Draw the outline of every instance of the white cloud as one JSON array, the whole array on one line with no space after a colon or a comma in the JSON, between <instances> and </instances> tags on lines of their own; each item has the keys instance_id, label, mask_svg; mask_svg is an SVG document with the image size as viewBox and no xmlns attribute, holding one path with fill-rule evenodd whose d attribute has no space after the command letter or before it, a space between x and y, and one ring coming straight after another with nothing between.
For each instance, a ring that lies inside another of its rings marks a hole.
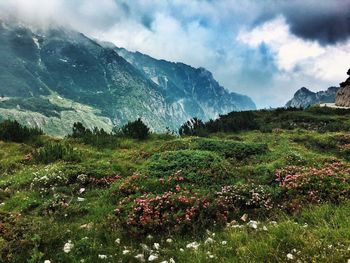
<instances>
[{"instance_id":1,"label":"white cloud","mask_svg":"<svg viewBox=\"0 0 350 263\"><path fill-rule=\"evenodd\" d=\"M265 44L272 52L279 70L283 72L291 74L296 71L304 75L325 81L333 81L335 85L344 78L344 73L350 60L350 41L333 46L322 46L314 41L306 41L291 34L290 29L284 18L281 16L273 20L268 21L250 31L242 31L237 35L237 40L242 42L253 48L258 48L261 44Z\"/></svg>"}]
</instances>

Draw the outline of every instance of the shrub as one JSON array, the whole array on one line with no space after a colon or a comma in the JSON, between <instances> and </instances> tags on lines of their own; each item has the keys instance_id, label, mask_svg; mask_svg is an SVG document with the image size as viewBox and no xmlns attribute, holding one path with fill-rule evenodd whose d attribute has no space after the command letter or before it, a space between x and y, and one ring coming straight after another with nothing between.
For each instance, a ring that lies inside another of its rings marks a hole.
<instances>
[{"instance_id":1,"label":"shrub","mask_svg":"<svg viewBox=\"0 0 350 263\"><path fill-rule=\"evenodd\" d=\"M346 200L350 197L350 166L338 162L335 162L326 164L320 168L297 166L290 166L276 171L275 176L280 188L283 192L284 206L292 211L299 210L304 203L315 203L330 202L337 203Z\"/></svg>"},{"instance_id":2,"label":"shrub","mask_svg":"<svg viewBox=\"0 0 350 263\"><path fill-rule=\"evenodd\" d=\"M158 232L193 232L197 230L201 230L213 225L216 220L216 212L208 198L196 193L185 191L187 192L165 192L160 195L146 194L131 200L128 197L120 201L115 211L118 221L123 229L127 232L136 235Z\"/></svg>"},{"instance_id":3,"label":"shrub","mask_svg":"<svg viewBox=\"0 0 350 263\"><path fill-rule=\"evenodd\" d=\"M272 193L273 191L271 187L259 185L249 184L242 185L231 185L222 187L220 191L216 192L216 200L219 211L226 220L235 216L241 215L243 213L249 213L255 215L260 215L265 214L273 208L273 199L274 197Z\"/></svg>"},{"instance_id":4,"label":"shrub","mask_svg":"<svg viewBox=\"0 0 350 263\"><path fill-rule=\"evenodd\" d=\"M179 129L179 133L182 137L183 135L190 136L197 136L204 137L208 135L208 132L203 121L197 118L193 118L184 123Z\"/></svg>"},{"instance_id":5,"label":"shrub","mask_svg":"<svg viewBox=\"0 0 350 263\"><path fill-rule=\"evenodd\" d=\"M92 145L98 148L114 148L118 146L119 146L119 139L117 134L108 133L102 129L98 129L96 126L92 131L89 129L84 127L82 123L78 122L73 125L72 133L69 137L79 140L86 144Z\"/></svg>"},{"instance_id":6,"label":"shrub","mask_svg":"<svg viewBox=\"0 0 350 263\"><path fill-rule=\"evenodd\" d=\"M239 159L243 159L253 155L265 153L267 150L267 146L266 144L246 143L238 142L230 140L205 139L204 139L197 139L195 148L202 150L213 151L222 154L226 157L236 158Z\"/></svg>"},{"instance_id":7,"label":"shrub","mask_svg":"<svg viewBox=\"0 0 350 263\"><path fill-rule=\"evenodd\" d=\"M150 176L161 178L168 177L174 174L178 171L181 170L183 176L186 182L193 183L204 186L210 186L216 183L219 183L226 179L228 174L227 168L229 167L229 164L217 154L209 151L189 150L181 150L179 151L171 151L154 154L146 163L143 169L144 173Z\"/></svg>"},{"instance_id":8,"label":"shrub","mask_svg":"<svg viewBox=\"0 0 350 263\"><path fill-rule=\"evenodd\" d=\"M131 138L136 139L142 140L147 138L148 137L150 133L150 129L144 124L140 118L133 122L129 122L125 125L123 126L121 130L124 135Z\"/></svg>"},{"instance_id":9,"label":"shrub","mask_svg":"<svg viewBox=\"0 0 350 263\"><path fill-rule=\"evenodd\" d=\"M80 158L79 153L74 150L73 147L67 144L59 143L49 143L44 146L45 147L40 148L33 153L33 157L34 161L38 163L42 163L46 164L57 161L57 160L61 160L69 162L75 162L80 161Z\"/></svg>"},{"instance_id":10,"label":"shrub","mask_svg":"<svg viewBox=\"0 0 350 263\"><path fill-rule=\"evenodd\" d=\"M29 128L18 123L17 121L5 120L0 125L0 140L18 142L23 142L29 139L34 138L38 136L43 134L43 133L40 129L34 128Z\"/></svg>"}]
</instances>

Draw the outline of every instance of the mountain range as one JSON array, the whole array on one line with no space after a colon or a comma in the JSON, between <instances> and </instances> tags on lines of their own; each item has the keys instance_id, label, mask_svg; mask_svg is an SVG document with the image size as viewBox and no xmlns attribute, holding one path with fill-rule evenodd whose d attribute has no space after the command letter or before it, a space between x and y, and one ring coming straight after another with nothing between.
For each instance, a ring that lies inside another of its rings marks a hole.
<instances>
[{"instance_id":1,"label":"mountain range","mask_svg":"<svg viewBox=\"0 0 350 263\"><path fill-rule=\"evenodd\" d=\"M96 126L110 132L113 127L122 125L139 117L155 131L161 131L168 127L174 130L191 117L196 117L207 120L232 111L255 109L255 105L249 97L230 92L220 85L209 71L203 68L195 68L185 64L159 60L138 52L131 52L108 43L100 42L73 30L54 26L44 30L34 29L28 26L0 21L0 119L16 119L27 125L41 127L46 133L62 136L69 133L73 123L79 121L89 128Z\"/></svg>"},{"instance_id":2,"label":"mountain range","mask_svg":"<svg viewBox=\"0 0 350 263\"><path fill-rule=\"evenodd\" d=\"M336 95L339 89L339 87L330 87L326 90L325 91L313 92L308 89L304 87L303 87L297 91L294 95L293 98L286 103L285 107L289 107L306 108L310 106L315 104L326 103L334 103L336 99Z\"/></svg>"}]
</instances>

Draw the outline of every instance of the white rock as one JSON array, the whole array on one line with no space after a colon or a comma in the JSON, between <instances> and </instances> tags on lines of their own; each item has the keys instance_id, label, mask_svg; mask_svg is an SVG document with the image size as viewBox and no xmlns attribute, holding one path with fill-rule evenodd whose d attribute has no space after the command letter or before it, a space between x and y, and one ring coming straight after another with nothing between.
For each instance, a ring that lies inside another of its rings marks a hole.
<instances>
[{"instance_id":1,"label":"white rock","mask_svg":"<svg viewBox=\"0 0 350 263\"><path fill-rule=\"evenodd\" d=\"M294 255L290 253L289 254L288 252L287 257L289 260L293 260L294 259Z\"/></svg>"},{"instance_id":2,"label":"white rock","mask_svg":"<svg viewBox=\"0 0 350 263\"><path fill-rule=\"evenodd\" d=\"M78 197L77 200L79 202L81 202L85 201L85 198Z\"/></svg>"},{"instance_id":3,"label":"white rock","mask_svg":"<svg viewBox=\"0 0 350 263\"><path fill-rule=\"evenodd\" d=\"M130 254L130 250L125 249L125 250L122 251L123 255L125 255Z\"/></svg>"},{"instance_id":4,"label":"white rock","mask_svg":"<svg viewBox=\"0 0 350 263\"><path fill-rule=\"evenodd\" d=\"M86 189L84 188L80 188L79 192L80 194L84 193Z\"/></svg>"},{"instance_id":5,"label":"white rock","mask_svg":"<svg viewBox=\"0 0 350 263\"><path fill-rule=\"evenodd\" d=\"M166 240L167 243L172 243L174 241L170 238L169 238L167 239Z\"/></svg>"},{"instance_id":6,"label":"white rock","mask_svg":"<svg viewBox=\"0 0 350 263\"><path fill-rule=\"evenodd\" d=\"M51 261L49 260L44 260L44 263L51 263Z\"/></svg>"},{"instance_id":7,"label":"white rock","mask_svg":"<svg viewBox=\"0 0 350 263\"><path fill-rule=\"evenodd\" d=\"M170 258L169 263L175 263L175 260L172 258Z\"/></svg>"},{"instance_id":8,"label":"white rock","mask_svg":"<svg viewBox=\"0 0 350 263\"><path fill-rule=\"evenodd\" d=\"M265 231L269 231L268 230L266 226L263 226L263 230Z\"/></svg>"},{"instance_id":9,"label":"white rock","mask_svg":"<svg viewBox=\"0 0 350 263\"><path fill-rule=\"evenodd\" d=\"M63 248L63 251L66 253L68 253L73 249L74 245L71 240L68 240L67 244L66 242Z\"/></svg>"},{"instance_id":10,"label":"white rock","mask_svg":"<svg viewBox=\"0 0 350 263\"><path fill-rule=\"evenodd\" d=\"M103 255L99 254L98 257L100 259L107 259L107 255Z\"/></svg>"},{"instance_id":11,"label":"white rock","mask_svg":"<svg viewBox=\"0 0 350 263\"><path fill-rule=\"evenodd\" d=\"M200 245L200 244L196 242L191 242L193 243L190 243L186 245L186 248L191 249L197 250Z\"/></svg>"},{"instance_id":12,"label":"white rock","mask_svg":"<svg viewBox=\"0 0 350 263\"><path fill-rule=\"evenodd\" d=\"M258 225L258 222L256 221L250 220L247 224L250 228L257 229Z\"/></svg>"},{"instance_id":13,"label":"white rock","mask_svg":"<svg viewBox=\"0 0 350 263\"><path fill-rule=\"evenodd\" d=\"M159 250L160 246L160 244L158 243L154 243L153 245L154 249Z\"/></svg>"},{"instance_id":14,"label":"white rock","mask_svg":"<svg viewBox=\"0 0 350 263\"><path fill-rule=\"evenodd\" d=\"M120 238L117 238L115 241L116 244L120 244Z\"/></svg>"},{"instance_id":15,"label":"white rock","mask_svg":"<svg viewBox=\"0 0 350 263\"><path fill-rule=\"evenodd\" d=\"M222 241L221 244L223 245L227 245L227 241Z\"/></svg>"},{"instance_id":16,"label":"white rock","mask_svg":"<svg viewBox=\"0 0 350 263\"><path fill-rule=\"evenodd\" d=\"M158 259L158 255L156 254L152 254L148 257L148 261L152 262L153 261L154 261Z\"/></svg>"}]
</instances>

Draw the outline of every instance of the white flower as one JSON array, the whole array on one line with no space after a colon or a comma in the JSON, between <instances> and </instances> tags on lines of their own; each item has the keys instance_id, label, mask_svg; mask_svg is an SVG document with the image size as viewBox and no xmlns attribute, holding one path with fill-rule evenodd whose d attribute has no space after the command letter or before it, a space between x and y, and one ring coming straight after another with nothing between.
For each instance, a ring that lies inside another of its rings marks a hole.
<instances>
[{"instance_id":1,"label":"white flower","mask_svg":"<svg viewBox=\"0 0 350 263\"><path fill-rule=\"evenodd\" d=\"M150 262L158 259L158 255L156 254L152 254L148 257L148 261L150 261Z\"/></svg>"},{"instance_id":2,"label":"white flower","mask_svg":"<svg viewBox=\"0 0 350 263\"><path fill-rule=\"evenodd\" d=\"M100 259L107 259L107 255L103 255L99 254L98 257Z\"/></svg>"},{"instance_id":3,"label":"white flower","mask_svg":"<svg viewBox=\"0 0 350 263\"><path fill-rule=\"evenodd\" d=\"M145 261L144 254L139 254L135 256L135 259L137 259L142 262L144 262Z\"/></svg>"},{"instance_id":4,"label":"white flower","mask_svg":"<svg viewBox=\"0 0 350 263\"><path fill-rule=\"evenodd\" d=\"M182 248L178 249L181 251L179 252L184 252L184 249Z\"/></svg>"},{"instance_id":5,"label":"white flower","mask_svg":"<svg viewBox=\"0 0 350 263\"><path fill-rule=\"evenodd\" d=\"M166 260L162 261L159 263L168 263L168 261Z\"/></svg>"},{"instance_id":6,"label":"white flower","mask_svg":"<svg viewBox=\"0 0 350 263\"><path fill-rule=\"evenodd\" d=\"M81 194L85 192L85 188L80 188L79 193Z\"/></svg>"},{"instance_id":7,"label":"white flower","mask_svg":"<svg viewBox=\"0 0 350 263\"><path fill-rule=\"evenodd\" d=\"M265 231L269 231L268 230L266 226L263 226L263 230Z\"/></svg>"},{"instance_id":8,"label":"white flower","mask_svg":"<svg viewBox=\"0 0 350 263\"><path fill-rule=\"evenodd\" d=\"M85 201L85 198L78 197L77 200L79 202Z\"/></svg>"},{"instance_id":9,"label":"white flower","mask_svg":"<svg viewBox=\"0 0 350 263\"><path fill-rule=\"evenodd\" d=\"M125 249L125 250L122 251L123 255L125 255L130 254L130 250Z\"/></svg>"},{"instance_id":10,"label":"white flower","mask_svg":"<svg viewBox=\"0 0 350 263\"><path fill-rule=\"evenodd\" d=\"M227 241L222 241L221 244L223 245L227 245Z\"/></svg>"},{"instance_id":11,"label":"white flower","mask_svg":"<svg viewBox=\"0 0 350 263\"><path fill-rule=\"evenodd\" d=\"M175 260L172 258L170 258L169 263L175 263Z\"/></svg>"},{"instance_id":12,"label":"white flower","mask_svg":"<svg viewBox=\"0 0 350 263\"><path fill-rule=\"evenodd\" d=\"M158 243L154 243L153 245L154 249L159 250L160 246L160 244Z\"/></svg>"},{"instance_id":13,"label":"white flower","mask_svg":"<svg viewBox=\"0 0 350 263\"><path fill-rule=\"evenodd\" d=\"M66 253L68 253L73 249L74 245L71 240L68 240L67 244L66 242L63 249L63 251Z\"/></svg>"},{"instance_id":14,"label":"white flower","mask_svg":"<svg viewBox=\"0 0 350 263\"><path fill-rule=\"evenodd\" d=\"M294 255L290 253L289 254L288 252L287 257L289 260L293 260L294 259Z\"/></svg>"},{"instance_id":15,"label":"white flower","mask_svg":"<svg viewBox=\"0 0 350 263\"><path fill-rule=\"evenodd\" d=\"M51 263L51 261L49 260L44 260L44 263Z\"/></svg>"},{"instance_id":16,"label":"white flower","mask_svg":"<svg viewBox=\"0 0 350 263\"><path fill-rule=\"evenodd\" d=\"M115 241L115 243L120 244L120 238L117 238Z\"/></svg>"},{"instance_id":17,"label":"white flower","mask_svg":"<svg viewBox=\"0 0 350 263\"><path fill-rule=\"evenodd\" d=\"M153 236L149 234L146 238L149 239L153 239Z\"/></svg>"},{"instance_id":18,"label":"white flower","mask_svg":"<svg viewBox=\"0 0 350 263\"><path fill-rule=\"evenodd\" d=\"M196 242L193 242L188 244L187 243L186 248L197 250L200 245L200 244Z\"/></svg>"},{"instance_id":19,"label":"white flower","mask_svg":"<svg viewBox=\"0 0 350 263\"><path fill-rule=\"evenodd\" d=\"M258 223L257 221L250 220L247 224L250 228L257 229L258 225L257 227Z\"/></svg>"},{"instance_id":20,"label":"white flower","mask_svg":"<svg viewBox=\"0 0 350 263\"><path fill-rule=\"evenodd\" d=\"M167 243L172 243L174 241L170 238L169 238L167 239L166 240Z\"/></svg>"},{"instance_id":21,"label":"white flower","mask_svg":"<svg viewBox=\"0 0 350 263\"><path fill-rule=\"evenodd\" d=\"M216 242L211 238L210 237L205 240L205 244L208 244Z\"/></svg>"}]
</instances>

